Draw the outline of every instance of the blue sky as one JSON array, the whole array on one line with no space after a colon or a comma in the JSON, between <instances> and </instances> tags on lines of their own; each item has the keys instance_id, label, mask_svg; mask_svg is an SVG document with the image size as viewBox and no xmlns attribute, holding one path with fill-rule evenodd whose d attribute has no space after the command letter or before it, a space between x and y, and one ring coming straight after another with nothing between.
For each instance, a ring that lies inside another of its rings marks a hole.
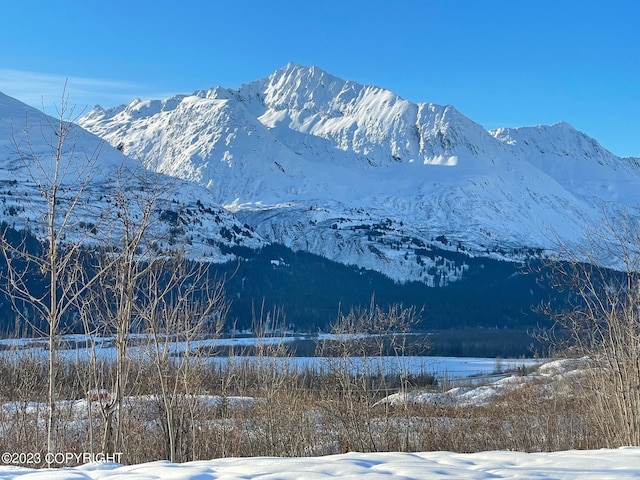
<instances>
[{"instance_id":1,"label":"blue sky","mask_svg":"<svg viewBox=\"0 0 640 480\"><path fill-rule=\"evenodd\" d=\"M310 66L315 65L341 78L387 88L412 101L450 104L486 128L548 124L565 121L597 139L604 146L620 156L640 156L640 2L636 0L534 0L491 1L469 0L338 0L292 1L288 0L216 2L212 0L148 1L4 0L0 9L0 91L51 112L67 78L69 101L79 109L97 104L108 107L128 102L134 98L160 98L219 85L230 89L266 76L291 61Z\"/></svg>"}]
</instances>

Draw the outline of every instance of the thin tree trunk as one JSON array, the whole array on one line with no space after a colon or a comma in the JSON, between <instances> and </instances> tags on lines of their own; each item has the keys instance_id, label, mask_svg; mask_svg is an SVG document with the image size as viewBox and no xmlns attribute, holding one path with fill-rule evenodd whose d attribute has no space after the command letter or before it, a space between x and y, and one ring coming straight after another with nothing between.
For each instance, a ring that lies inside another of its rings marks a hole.
<instances>
[{"instance_id":1,"label":"thin tree trunk","mask_svg":"<svg viewBox=\"0 0 640 480\"><path fill-rule=\"evenodd\" d=\"M56 424L55 420L57 415L56 408L55 381L55 334L50 332L49 341L49 352L48 395L49 411L47 425L47 450L49 454L56 454Z\"/></svg>"}]
</instances>

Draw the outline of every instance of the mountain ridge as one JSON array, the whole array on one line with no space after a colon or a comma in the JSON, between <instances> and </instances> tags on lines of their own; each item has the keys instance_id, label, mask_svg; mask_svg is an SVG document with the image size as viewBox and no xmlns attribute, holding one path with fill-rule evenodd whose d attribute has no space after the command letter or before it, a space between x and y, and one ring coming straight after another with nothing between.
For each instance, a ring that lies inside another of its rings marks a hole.
<instances>
[{"instance_id":1,"label":"mountain ridge","mask_svg":"<svg viewBox=\"0 0 640 480\"><path fill-rule=\"evenodd\" d=\"M583 240L585 232L601 224L604 215L633 210L640 179L639 162L617 158L592 139L567 124L488 131L450 106L409 102L389 90L342 80L320 69L291 63L267 77L244 85L235 90L216 87L161 101L139 101L108 111L96 109L80 120L80 124L151 168L207 187L214 201L222 204L269 241L312 252L343 263L373 268L399 281L416 280L433 283L438 261L421 265L408 237L426 245L444 246L433 239L446 236L448 248L464 250L473 255L486 255L499 249L507 252L504 258L514 259L522 248L552 250L556 239L571 246Z\"/></svg>"}]
</instances>

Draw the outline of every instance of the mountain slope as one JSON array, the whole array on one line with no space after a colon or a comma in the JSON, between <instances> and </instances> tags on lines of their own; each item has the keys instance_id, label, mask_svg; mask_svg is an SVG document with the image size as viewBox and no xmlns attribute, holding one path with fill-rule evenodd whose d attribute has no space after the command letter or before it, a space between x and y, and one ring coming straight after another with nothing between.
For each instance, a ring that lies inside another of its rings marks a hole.
<instances>
[{"instance_id":1,"label":"mountain slope","mask_svg":"<svg viewBox=\"0 0 640 480\"><path fill-rule=\"evenodd\" d=\"M230 248L240 245L256 248L265 244L257 234L237 220L234 215L210 201L207 190L193 183L144 170L134 161L96 136L75 125L69 125L69 134L62 148L59 211L73 210L74 214L65 228L65 235L68 241L80 240L89 244L111 239L116 245L122 232L117 229L118 210L113 199L118 195L125 195L128 200L128 207L134 221L143 213L135 207L137 201L142 206L148 197L146 191L157 197L153 207L152 234L160 249L187 244L188 255L216 262L228 260L234 257L227 254ZM1 220L15 229L26 229L39 238L44 233L43 216L46 207L44 198L39 186L47 186L52 178L59 121L0 92L0 202Z\"/></svg>"},{"instance_id":2,"label":"mountain slope","mask_svg":"<svg viewBox=\"0 0 640 480\"><path fill-rule=\"evenodd\" d=\"M438 286L465 275L466 262L426 254L436 247L504 258L521 258L525 249L552 249L557 238L571 245L582 241L585 232L602 224L604 214L633 210L640 181L640 170L634 162L619 159L586 136L565 124L525 129L502 129L489 132L450 106L408 102L388 90L339 79L317 68L290 64L268 77L232 90L219 87L161 101L139 101L107 111L97 107L80 121L81 125L151 168L207 187L213 200L227 207L269 241L312 252L340 262L377 270L399 281L417 280Z\"/></svg>"}]
</instances>

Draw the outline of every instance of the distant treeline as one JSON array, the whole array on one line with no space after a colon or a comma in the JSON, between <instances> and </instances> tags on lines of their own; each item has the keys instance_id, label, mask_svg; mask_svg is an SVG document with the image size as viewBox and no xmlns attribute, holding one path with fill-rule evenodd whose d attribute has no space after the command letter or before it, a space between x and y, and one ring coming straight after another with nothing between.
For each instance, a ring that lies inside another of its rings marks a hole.
<instances>
[{"instance_id":1,"label":"distant treeline","mask_svg":"<svg viewBox=\"0 0 640 480\"><path fill-rule=\"evenodd\" d=\"M255 321L270 312L278 311L279 324L269 326L295 332L328 331L340 311L345 312L352 308L368 306L373 295L376 304L384 307L394 304L413 306L420 312L420 322L414 328L421 330L450 330L477 331L472 336L475 344L495 339L503 346L487 348L497 355L526 354L522 350L527 342L522 335L538 326L548 326L550 322L535 309L544 302L554 301L554 293L544 275L538 271L540 266L463 256L468 268L462 280L443 287L429 287L420 282L397 283L382 274L353 266L347 266L307 252L295 252L283 245L271 245L259 250L235 249L238 260L224 264L212 264L209 268L211 276L225 281L229 305L227 331L251 329ZM476 354L487 349L477 346L470 348L468 334L440 335L441 341L433 343L434 351L441 355L456 354ZM1 335L30 335L30 327L16 322L16 316L7 297L1 296L0 331ZM26 240L31 250L38 253L40 246L35 239L4 224L3 232L15 242ZM439 249L436 254L444 258L453 257L459 263L463 254ZM505 337L512 339L513 349L506 345L504 331L519 332ZM5 272L6 266L0 258L0 272ZM91 265L91 255L87 254L87 265ZM46 293L46 285L42 284L39 289ZM38 275L33 274L33 282L37 282Z\"/></svg>"},{"instance_id":2,"label":"distant treeline","mask_svg":"<svg viewBox=\"0 0 640 480\"><path fill-rule=\"evenodd\" d=\"M382 274L351 266L347 266L307 252L295 252L281 245L271 245L258 251L243 251L244 259L216 267L219 275L227 275L227 291L232 302L230 314L236 319L238 328L251 327L252 310L259 309L264 299L267 310L277 308L282 310L290 327L296 330L313 332L325 328L335 320L339 309L346 312L353 306L368 306L374 294L376 304L383 306L394 304L412 305L422 312L421 327L425 329L443 329L477 327L496 329L526 329L548 321L535 311L540 304L553 298L553 292L545 282L544 274L537 272L540 266L465 256L464 260L469 267L463 279L443 287L430 287L420 282L397 283ZM436 253L443 257L454 256L460 261L461 253L441 250Z\"/></svg>"}]
</instances>

